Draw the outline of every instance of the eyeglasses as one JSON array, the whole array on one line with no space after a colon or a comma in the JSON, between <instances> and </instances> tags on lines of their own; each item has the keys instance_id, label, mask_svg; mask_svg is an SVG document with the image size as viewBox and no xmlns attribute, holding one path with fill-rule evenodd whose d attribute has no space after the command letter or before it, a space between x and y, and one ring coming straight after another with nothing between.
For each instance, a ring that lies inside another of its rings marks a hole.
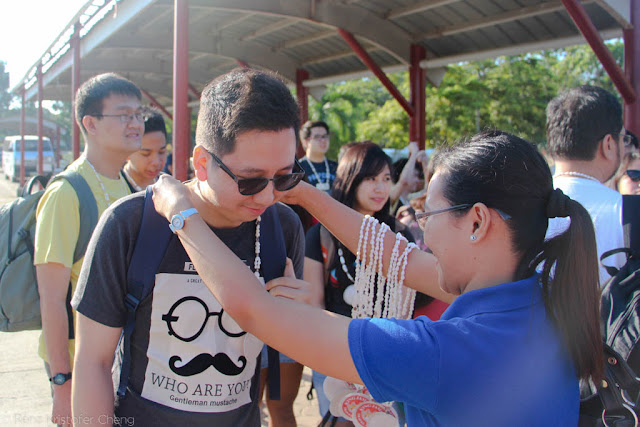
<instances>
[{"instance_id":1,"label":"eyeglasses","mask_svg":"<svg viewBox=\"0 0 640 427\"><path fill-rule=\"evenodd\" d=\"M420 228L424 231L427 219L432 216L435 215L448 212L460 210L467 209L473 206L473 204L461 204L459 205L455 205L447 208L436 210L424 212L416 213L415 216L417 221Z\"/></svg>"},{"instance_id":2,"label":"eyeglasses","mask_svg":"<svg viewBox=\"0 0 640 427\"><path fill-rule=\"evenodd\" d=\"M143 121L144 116L142 112L134 112L136 113L120 114L113 114L115 115L107 114L99 114L94 116L99 118L106 117L118 117L121 123L123 124L127 124L133 121L134 119L140 122L144 122Z\"/></svg>"},{"instance_id":3,"label":"eyeglasses","mask_svg":"<svg viewBox=\"0 0 640 427\"><path fill-rule=\"evenodd\" d=\"M424 231L427 219L432 216L435 215L448 212L460 210L467 209L473 206L474 204L469 203L467 204L462 204L456 205L446 208L432 211L416 213L415 217L421 230ZM498 209L493 209L500 215L503 220L507 220L512 218L510 215Z\"/></svg>"},{"instance_id":4,"label":"eyeglasses","mask_svg":"<svg viewBox=\"0 0 640 427\"><path fill-rule=\"evenodd\" d=\"M298 172L276 176L273 178L258 177L252 178L239 178L216 156L213 153L209 152L215 162L216 161L224 172L225 172L237 183L240 194L247 196L253 195L261 192L272 181L276 191L288 191L297 185L304 178L305 173L302 167L296 159L294 159L294 168L298 168Z\"/></svg>"},{"instance_id":5,"label":"eyeglasses","mask_svg":"<svg viewBox=\"0 0 640 427\"><path fill-rule=\"evenodd\" d=\"M629 169L625 171L627 175L632 181L636 182L640 182L640 170Z\"/></svg>"},{"instance_id":6,"label":"eyeglasses","mask_svg":"<svg viewBox=\"0 0 640 427\"><path fill-rule=\"evenodd\" d=\"M621 133L618 135L622 136L623 139L623 143L624 147L629 147L633 145L635 146L633 137L632 136L625 133Z\"/></svg>"},{"instance_id":7,"label":"eyeglasses","mask_svg":"<svg viewBox=\"0 0 640 427\"><path fill-rule=\"evenodd\" d=\"M330 136L329 134L326 134L322 135L315 135L311 136L311 139L314 141L330 140Z\"/></svg>"}]
</instances>

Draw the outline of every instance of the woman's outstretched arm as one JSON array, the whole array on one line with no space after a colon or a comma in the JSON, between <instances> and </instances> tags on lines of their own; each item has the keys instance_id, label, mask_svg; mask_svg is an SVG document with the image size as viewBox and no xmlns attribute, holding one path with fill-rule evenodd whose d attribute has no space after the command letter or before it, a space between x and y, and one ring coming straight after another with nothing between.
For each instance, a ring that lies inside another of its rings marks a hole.
<instances>
[{"instance_id":1,"label":"woman's outstretched arm","mask_svg":"<svg viewBox=\"0 0 640 427\"><path fill-rule=\"evenodd\" d=\"M187 219L183 229L178 232L179 238L203 281L223 307L242 329L254 335L266 343L293 358L299 362L327 375L353 382L362 383L353 363L348 346L348 330L351 319L282 297L275 297L266 292L253 273L211 230L198 214ZM193 207L182 184L171 178L161 178L155 186L153 199L157 211L169 219L174 214ZM296 280L291 261L288 259L284 277L270 281L267 285L267 290Z\"/></svg>"},{"instance_id":2,"label":"woman's outstretched arm","mask_svg":"<svg viewBox=\"0 0 640 427\"><path fill-rule=\"evenodd\" d=\"M360 230L363 219L363 215L339 202L324 192L319 190L307 183L303 182L287 192L283 200L287 203L300 205L316 218L353 253L357 253ZM436 266L436 261L433 255L415 248L409 255L404 285L443 301L450 302L454 299L453 295L446 293L439 287ZM385 235L383 262L385 275L387 272L395 240L395 234L389 231ZM368 253L361 257L368 260ZM404 248L404 244L400 249Z\"/></svg>"}]
</instances>

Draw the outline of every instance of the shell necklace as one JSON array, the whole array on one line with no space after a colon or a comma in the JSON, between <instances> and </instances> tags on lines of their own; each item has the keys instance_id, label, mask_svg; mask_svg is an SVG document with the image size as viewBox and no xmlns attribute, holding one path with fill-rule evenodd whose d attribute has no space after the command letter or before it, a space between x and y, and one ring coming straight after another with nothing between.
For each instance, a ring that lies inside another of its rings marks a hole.
<instances>
[{"instance_id":1,"label":"shell necklace","mask_svg":"<svg viewBox=\"0 0 640 427\"><path fill-rule=\"evenodd\" d=\"M256 277L260 280L263 285L265 284L265 280L260 274L261 261L260 254L260 231L261 215L256 219L255 242L255 252L254 269L254 273Z\"/></svg>"},{"instance_id":2,"label":"shell necklace","mask_svg":"<svg viewBox=\"0 0 640 427\"><path fill-rule=\"evenodd\" d=\"M309 160L309 158L305 158L306 162L310 165L313 173L317 180L316 188L327 192L330 188L329 180L330 181L329 174L330 176L328 162L326 156L324 157L325 175L325 182L320 182L320 176L314 166L312 161Z\"/></svg>"},{"instance_id":3,"label":"shell necklace","mask_svg":"<svg viewBox=\"0 0 640 427\"><path fill-rule=\"evenodd\" d=\"M87 164L90 166L94 173L98 181L103 192L104 197L108 207L110 206L112 202L109 194L106 190L105 186L100 176L100 175L90 161L86 158L85 159ZM128 189L119 174L118 179L123 186L125 194L128 193Z\"/></svg>"},{"instance_id":4,"label":"shell necklace","mask_svg":"<svg viewBox=\"0 0 640 427\"><path fill-rule=\"evenodd\" d=\"M600 180L590 175L578 172L568 171L567 172L563 172L555 174L553 178L560 176L573 176L590 180L600 183Z\"/></svg>"}]
</instances>

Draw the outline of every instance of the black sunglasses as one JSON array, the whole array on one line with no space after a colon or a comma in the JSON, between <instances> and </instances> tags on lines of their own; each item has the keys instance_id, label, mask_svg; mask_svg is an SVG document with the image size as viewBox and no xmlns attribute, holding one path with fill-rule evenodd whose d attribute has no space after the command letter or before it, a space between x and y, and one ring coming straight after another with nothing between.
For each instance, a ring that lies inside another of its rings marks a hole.
<instances>
[{"instance_id":1,"label":"black sunglasses","mask_svg":"<svg viewBox=\"0 0 640 427\"><path fill-rule=\"evenodd\" d=\"M627 175L632 181L636 182L640 182L640 170L629 169L625 171Z\"/></svg>"},{"instance_id":2,"label":"black sunglasses","mask_svg":"<svg viewBox=\"0 0 640 427\"><path fill-rule=\"evenodd\" d=\"M288 191L297 185L304 177L305 173L302 167L296 159L294 159L294 170L297 166L298 171L291 172L293 173L276 176L273 178L258 177L252 178L239 178L213 153L209 152L213 159L218 163L222 170L228 174L237 184L239 193L246 196L254 195L261 192L272 181L276 191Z\"/></svg>"}]
</instances>

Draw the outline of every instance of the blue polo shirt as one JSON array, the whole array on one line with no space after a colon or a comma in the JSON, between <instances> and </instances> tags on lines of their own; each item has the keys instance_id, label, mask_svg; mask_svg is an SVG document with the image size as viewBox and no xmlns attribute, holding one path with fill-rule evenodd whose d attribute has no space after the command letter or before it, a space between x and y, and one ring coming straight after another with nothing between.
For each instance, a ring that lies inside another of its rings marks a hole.
<instances>
[{"instance_id":1,"label":"blue polo shirt","mask_svg":"<svg viewBox=\"0 0 640 427\"><path fill-rule=\"evenodd\" d=\"M414 320L380 319L354 319L349 326L349 343L351 355L360 376L375 399L381 402L394 400L404 402L408 426L577 426L579 410L579 387L574 367L564 343L545 312L538 274L527 279L472 291L459 296L438 321L432 321L424 316Z\"/></svg>"}]
</instances>

